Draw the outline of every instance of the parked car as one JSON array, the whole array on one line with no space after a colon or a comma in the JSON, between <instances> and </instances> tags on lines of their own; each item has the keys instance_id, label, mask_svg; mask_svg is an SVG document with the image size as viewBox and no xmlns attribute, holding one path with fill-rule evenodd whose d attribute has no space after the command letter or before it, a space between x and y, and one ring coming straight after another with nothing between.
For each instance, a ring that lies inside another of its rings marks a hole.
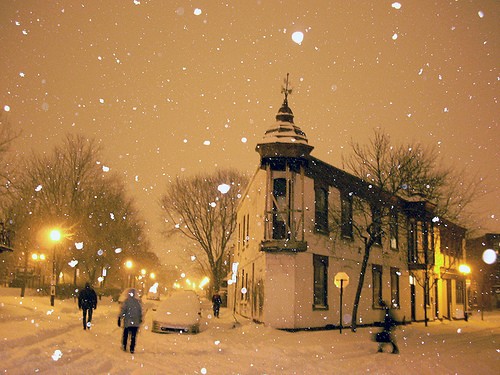
<instances>
[{"instance_id":1,"label":"parked car","mask_svg":"<svg viewBox=\"0 0 500 375\"><path fill-rule=\"evenodd\" d=\"M176 291L160 303L153 311L152 332L161 333L199 333L201 314L201 302L199 296L193 291L187 289L182 291Z\"/></svg>"}]
</instances>

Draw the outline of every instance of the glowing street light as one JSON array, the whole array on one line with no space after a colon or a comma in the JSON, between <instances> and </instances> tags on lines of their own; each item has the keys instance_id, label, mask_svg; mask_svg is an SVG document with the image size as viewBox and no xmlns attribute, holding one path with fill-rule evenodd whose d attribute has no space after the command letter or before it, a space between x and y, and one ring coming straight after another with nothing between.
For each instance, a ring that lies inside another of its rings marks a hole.
<instances>
[{"instance_id":1,"label":"glowing street light","mask_svg":"<svg viewBox=\"0 0 500 375\"><path fill-rule=\"evenodd\" d=\"M465 296L464 301L464 318L467 322L468 318L468 314L467 303L468 298L467 291L468 284L470 284L470 280L466 279L464 291ZM469 266L465 264L461 264L460 266L459 264L459 270L466 278L467 276L467 275L471 273L471 270Z\"/></svg>"},{"instance_id":2,"label":"glowing street light","mask_svg":"<svg viewBox=\"0 0 500 375\"><path fill-rule=\"evenodd\" d=\"M125 263L125 267L128 269L127 276L127 287L132 287L131 282L131 270L133 267L133 262L131 260L127 260Z\"/></svg>"},{"instance_id":3,"label":"glowing street light","mask_svg":"<svg viewBox=\"0 0 500 375\"><path fill-rule=\"evenodd\" d=\"M469 266L465 264L461 264L459 267L459 271L465 275L470 274L471 270Z\"/></svg>"}]
</instances>

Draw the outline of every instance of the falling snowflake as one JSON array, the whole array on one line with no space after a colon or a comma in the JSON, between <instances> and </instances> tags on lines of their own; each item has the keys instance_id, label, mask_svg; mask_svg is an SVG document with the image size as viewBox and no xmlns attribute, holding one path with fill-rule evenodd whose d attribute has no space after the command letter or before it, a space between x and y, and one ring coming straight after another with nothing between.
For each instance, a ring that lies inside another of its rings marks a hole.
<instances>
[{"instance_id":1,"label":"falling snowflake","mask_svg":"<svg viewBox=\"0 0 500 375\"><path fill-rule=\"evenodd\" d=\"M300 31L297 31L292 34L292 40L296 43L300 45L301 45L302 42L304 38L304 34Z\"/></svg>"},{"instance_id":2,"label":"falling snowflake","mask_svg":"<svg viewBox=\"0 0 500 375\"><path fill-rule=\"evenodd\" d=\"M223 194L226 194L230 189L230 185L226 184L220 184L217 189L219 189L217 190Z\"/></svg>"},{"instance_id":3,"label":"falling snowflake","mask_svg":"<svg viewBox=\"0 0 500 375\"><path fill-rule=\"evenodd\" d=\"M52 358L54 361L58 361L62 356L63 355L61 350L55 350L53 354L52 353Z\"/></svg>"},{"instance_id":4,"label":"falling snowflake","mask_svg":"<svg viewBox=\"0 0 500 375\"><path fill-rule=\"evenodd\" d=\"M393 2L395 3L392 3L392 8L397 9L397 10L401 9L402 6L401 3L397 2Z\"/></svg>"}]
</instances>

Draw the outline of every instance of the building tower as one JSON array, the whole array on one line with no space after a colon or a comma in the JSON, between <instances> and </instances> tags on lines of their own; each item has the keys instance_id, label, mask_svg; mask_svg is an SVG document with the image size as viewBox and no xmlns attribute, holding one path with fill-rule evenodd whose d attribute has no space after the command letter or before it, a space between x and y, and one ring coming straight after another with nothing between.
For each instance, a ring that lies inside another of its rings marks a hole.
<instances>
[{"instance_id":1,"label":"building tower","mask_svg":"<svg viewBox=\"0 0 500 375\"><path fill-rule=\"evenodd\" d=\"M256 149L260 156L260 167L266 171L267 176L265 222L264 239L261 244L261 249L265 251L306 251L307 243L304 239L304 171L307 164L307 157L314 148L308 144L307 136L299 127L294 124L294 115L288 104L288 96L291 92L287 76L283 90L284 101L276 116L276 121L266 132L261 142L257 144Z\"/></svg>"}]
</instances>

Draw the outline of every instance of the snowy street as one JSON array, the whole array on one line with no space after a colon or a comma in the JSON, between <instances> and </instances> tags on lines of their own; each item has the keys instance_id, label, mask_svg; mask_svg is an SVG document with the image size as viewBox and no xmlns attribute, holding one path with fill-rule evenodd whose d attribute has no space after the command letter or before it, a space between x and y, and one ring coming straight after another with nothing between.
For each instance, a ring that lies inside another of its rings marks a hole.
<instances>
[{"instance_id":1,"label":"snowy street","mask_svg":"<svg viewBox=\"0 0 500 375\"><path fill-rule=\"evenodd\" d=\"M0 295L0 328L2 344L0 348L0 370L6 374L50 373L56 374L328 374L374 373L379 374L496 374L500 363L500 313L485 313L483 321L477 313L469 321L433 322L426 328L422 322L397 328L396 334L401 354L377 353L377 344L370 339L379 328L361 327L356 334L345 328L340 335L339 330L300 332L291 333L262 326L239 317L235 323L230 311L222 308L220 320L211 317L210 304L205 302L201 331L198 335L174 334L155 334L150 331L151 319L147 312L139 335L135 354L125 353L120 348L121 329L117 325L118 304L103 298L95 311L92 330L82 330L81 315L74 300L59 301L52 308L48 297L21 297ZM150 311L153 301L145 301L144 307Z\"/></svg>"}]
</instances>

